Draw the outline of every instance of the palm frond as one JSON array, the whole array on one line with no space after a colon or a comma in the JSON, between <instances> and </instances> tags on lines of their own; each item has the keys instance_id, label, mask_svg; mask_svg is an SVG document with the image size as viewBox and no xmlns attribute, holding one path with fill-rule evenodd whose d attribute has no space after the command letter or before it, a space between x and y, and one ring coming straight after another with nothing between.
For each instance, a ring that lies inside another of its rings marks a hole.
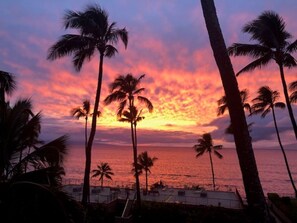
<instances>
[{"instance_id":1,"label":"palm frond","mask_svg":"<svg viewBox=\"0 0 297 223\"><path fill-rule=\"evenodd\" d=\"M146 88L138 88L140 89L136 89L133 93L133 95L139 94L143 92L145 89Z\"/></svg>"},{"instance_id":2,"label":"palm frond","mask_svg":"<svg viewBox=\"0 0 297 223\"><path fill-rule=\"evenodd\" d=\"M250 56L253 58L257 58L262 57L266 55L271 53L271 49L261 45L257 44L249 44L235 43L228 47L228 54L231 56Z\"/></svg>"},{"instance_id":3,"label":"palm frond","mask_svg":"<svg viewBox=\"0 0 297 223\"><path fill-rule=\"evenodd\" d=\"M79 107L75 108L74 108L70 111L71 115L72 116L76 118L77 119L82 118L80 117L85 117L85 114L83 110Z\"/></svg>"},{"instance_id":4,"label":"palm frond","mask_svg":"<svg viewBox=\"0 0 297 223\"><path fill-rule=\"evenodd\" d=\"M290 96L290 102L292 103L296 103L297 101L297 91L293 92Z\"/></svg>"},{"instance_id":5,"label":"palm frond","mask_svg":"<svg viewBox=\"0 0 297 223\"><path fill-rule=\"evenodd\" d=\"M295 52L297 49L297 41L296 39L293 43L289 44L287 48L285 49L287 49L287 53L290 53L288 54Z\"/></svg>"},{"instance_id":6,"label":"palm frond","mask_svg":"<svg viewBox=\"0 0 297 223\"><path fill-rule=\"evenodd\" d=\"M219 151L214 150L214 154L220 159L224 158L223 157L223 155L218 152Z\"/></svg>"},{"instance_id":7,"label":"palm frond","mask_svg":"<svg viewBox=\"0 0 297 223\"><path fill-rule=\"evenodd\" d=\"M81 43L83 43L82 38L84 38L79 35L73 34L64 34L66 35L62 35L56 43L49 48L48 52L47 59L52 60L54 60L62 57L67 55L71 55L72 53L80 50L81 48Z\"/></svg>"},{"instance_id":8,"label":"palm frond","mask_svg":"<svg viewBox=\"0 0 297 223\"><path fill-rule=\"evenodd\" d=\"M267 114L270 113L271 109L271 107L267 107L269 108L265 109L261 115L262 118L266 117Z\"/></svg>"},{"instance_id":9,"label":"palm frond","mask_svg":"<svg viewBox=\"0 0 297 223\"><path fill-rule=\"evenodd\" d=\"M88 59L86 60L90 61L92 57L93 56L95 51L95 47L89 47L87 48L81 49L78 51L76 51L72 54L74 54L73 59L72 61L74 66L77 71L80 71L85 60Z\"/></svg>"},{"instance_id":10,"label":"palm frond","mask_svg":"<svg viewBox=\"0 0 297 223\"><path fill-rule=\"evenodd\" d=\"M10 94L16 89L16 85L15 76L11 73L4 71L0 70L0 84L1 88L3 88L5 92L5 93Z\"/></svg>"},{"instance_id":11,"label":"palm frond","mask_svg":"<svg viewBox=\"0 0 297 223\"><path fill-rule=\"evenodd\" d=\"M278 102L273 105L277 108L279 108L284 109L286 106L286 104L282 102Z\"/></svg>"},{"instance_id":12,"label":"palm frond","mask_svg":"<svg viewBox=\"0 0 297 223\"><path fill-rule=\"evenodd\" d=\"M111 104L111 103L116 101L120 101L120 102L126 99L126 93L122 91L118 90L111 93L111 94L107 96L104 100L105 105L107 105Z\"/></svg>"},{"instance_id":13,"label":"palm frond","mask_svg":"<svg viewBox=\"0 0 297 223\"><path fill-rule=\"evenodd\" d=\"M145 97L141 96L137 96L137 98L140 102L144 103L147 108L148 108L149 112L152 112L153 110L153 105L150 100Z\"/></svg>"},{"instance_id":14,"label":"palm frond","mask_svg":"<svg viewBox=\"0 0 297 223\"><path fill-rule=\"evenodd\" d=\"M117 29L115 32L116 35L120 37L120 38L124 44L125 48L127 48L128 42L128 33L126 29L127 28L122 28L124 29Z\"/></svg>"},{"instance_id":15,"label":"palm frond","mask_svg":"<svg viewBox=\"0 0 297 223\"><path fill-rule=\"evenodd\" d=\"M117 52L118 54L118 51L114 46L110 45L106 45L105 50L105 54L104 55L109 58L113 57Z\"/></svg>"},{"instance_id":16,"label":"palm frond","mask_svg":"<svg viewBox=\"0 0 297 223\"><path fill-rule=\"evenodd\" d=\"M273 57L272 58L272 54L268 54L255 60L249 64L239 71L236 75L237 76L242 73L245 72L251 71L257 68L260 68L267 65L271 61Z\"/></svg>"},{"instance_id":17,"label":"palm frond","mask_svg":"<svg viewBox=\"0 0 297 223\"><path fill-rule=\"evenodd\" d=\"M285 45L285 40L292 37L289 33L285 31L285 23L283 19L276 13L272 11L265 11L256 19L244 26L243 31L244 32L251 34L251 39L256 40L263 45L267 46L270 48L283 48Z\"/></svg>"},{"instance_id":18,"label":"palm frond","mask_svg":"<svg viewBox=\"0 0 297 223\"><path fill-rule=\"evenodd\" d=\"M283 56L283 65L288 68L296 67L297 66L296 59L291 55L287 53L286 52Z\"/></svg>"},{"instance_id":19,"label":"palm frond","mask_svg":"<svg viewBox=\"0 0 297 223\"><path fill-rule=\"evenodd\" d=\"M68 136L64 135L46 144L45 144L38 148L34 151L26 156L20 163L20 165L24 162L32 163L33 165L40 164L43 166L59 166L63 164L64 158L67 152L66 143L68 139Z\"/></svg>"},{"instance_id":20,"label":"palm frond","mask_svg":"<svg viewBox=\"0 0 297 223\"><path fill-rule=\"evenodd\" d=\"M292 91L297 91L297 81L294 81L290 83L289 86L289 90Z\"/></svg>"},{"instance_id":21,"label":"palm frond","mask_svg":"<svg viewBox=\"0 0 297 223\"><path fill-rule=\"evenodd\" d=\"M18 182L23 181L32 182L40 184L46 184L48 185L57 187L62 185L62 176L66 174L65 173L64 168L63 168L59 166L50 166L52 167L48 167L31 171L27 172L28 173L23 173L19 175L16 174L12 176L11 182Z\"/></svg>"}]
</instances>

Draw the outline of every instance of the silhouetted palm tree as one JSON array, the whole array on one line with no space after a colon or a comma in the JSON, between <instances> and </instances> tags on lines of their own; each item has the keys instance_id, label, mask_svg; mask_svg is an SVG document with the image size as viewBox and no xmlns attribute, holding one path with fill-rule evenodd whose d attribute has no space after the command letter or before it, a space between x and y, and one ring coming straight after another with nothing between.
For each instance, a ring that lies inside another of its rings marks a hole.
<instances>
[{"instance_id":1,"label":"silhouetted palm tree","mask_svg":"<svg viewBox=\"0 0 297 223\"><path fill-rule=\"evenodd\" d=\"M252 100L254 104L252 106L252 114L260 114L263 119L271 110L272 114L275 128L277 136L278 141L282 152L283 154L286 166L290 179L292 185L295 193L296 198L297 196L297 192L291 173L286 155L281 140L276 120L275 112L275 108L279 108L283 109L285 108L285 104L281 102L277 102L277 101L279 97L280 96L278 91L274 91L269 88L268 86L263 86L265 87L261 87L258 91L258 96L254 99Z\"/></svg>"},{"instance_id":2,"label":"silhouetted palm tree","mask_svg":"<svg viewBox=\"0 0 297 223\"><path fill-rule=\"evenodd\" d=\"M97 165L97 169L92 170L93 175L92 176L92 177L96 177L99 176L99 181L101 181L101 187L103 187L103 182L104 178L106 178L110 180L112 180L112 177L111 176L115 174L113 173L111 168L108 163L101 162L101 164L99 165Z\"/></svg>"},{"instance_id":3,"label":"silhouetted palm tree","mask_svg":"<svg viewBox=\"0 0 297 223\"><path fill-rule=\"evenodd\" d=\"M16 82L14 77L11 73L0 70L0 103L5 103L5 94L10 94L15 90L16 86Z\"/></svg>"},{"instance_id":4,"label":"silhouetted palm tree","mask_svg":"<svg viewBox=\"0 0 297 223\"><path fill-rule=\"evenodd\" d=\"M293 127L296 139L297 139L297 127L290 101L286 82L284 72L284 66L289 68L297 66L296 61L292 54L292 53L297 51L297 40L291 43L288 41L293 36L285 30L286 25L283 19L276 13L272 11L265 11L256 19L250 22L243 27L243 32L246 33L251 34L251 40L255 40L257 44L249 44L235 43L230 47L228 49L229 55L234 56L250 56L256 60L250 63L238 72L237 75L243 72L251 71L257 68L261 68L274 60L277 64L279 68L283 90L289 114Z\"/></svg>"},{"instance_id":5,"label":"silhouetted palm tree","mask_svg":"<svg viewBox=\"0 0 297 223\"><path fill-rule=\"evenodd\" d=\"M297 101L297 81L295 81L289 84L289 90L291 91L290 100L291 103L296 103Z\"/></svg>"},{"instance_id":6,"label":"silhouetted palm tree","mask_svg":"<svg viewBox=\"0 0 297 223\"><path fill-rule=\"evenodd\" d=\"M140 112L134 105L123 111L122 110L122 114L119 118L118 116L118 121L130 123L131 131L131 135L133 151L133 161L134 161L132 165L133 167L136 184L137 204L139 210L141 207L141 203L140 188L139 175L141 172L141 166L137 165L135 169L135 164L139 164L137 162L137 130L136 130L138 122L144 119L144 116L141 116L142 109Z\"/></svg>"},{"instance_id":7,"label":"silhouetted palm tree","mask_svg":"<svg viewBox=\"0 0 297 223\"><path fill-rule=\"evenodd\" d=\"M138 155L137 159L138 163L139 164L141 169L145 171L146 187L146 194L148 191L148 174L151 173L150 168L153 167L154 163L158 158L156 157L150 157L147 152L148 151L145 151Z\"/></svg>"},{"instance_id":8,"label":"silhouetted palm tree","mask_svg":"<svg viewBox=\"0 0 297 223\"><path fill-rule=\"evenodd\" d=\"M217 117L218 116L223 115L228 108L227 104L227 100L226 96L222 96L218 101ZM247 101L248 97L248 91L249 90L245 89L241 91L240 90L240 95L242 103L243 108L250 113L251 113L251 109L250 105ZM226 127L225 133L228 134L232 134L234 133L231 122L227 128ZM251 123L247 125L249 129L251 127L253 123Z\"/></svg>"},{"instance_id":9,"label":"silhouetted palm tree","mask_svg":"<svg viewBox=\"0 0 297 223\"><path fill-rule=\"evenodd\" d=\"M135 105L135 98L141 103L142 103L148 108L149 112L153 112L153 106L149 99L140 95L146 88L139 88L140 82L145 75L141 75L137 80L132 74L128 74L125 76L121 75L117 78L116 78L114 82L110 84L110 90L111 94L106 97L104 101L107 106L113 102L118 101L119 105L117 115L119 117L119 121L126 121L130 122L131 128L131 134L133 150L133 155L134 163L137 163L137 139L136 128L137 122L144 118L140 116L142 109L139 113ZM135 168L135 172L137 195L137 205L139 209L141 205L140 189L139 178L137 168ZM125 107L128 107L128 110L124 111ZM124 115L124 117L121 116Z\"/></svg>"},{"instance_id":10,"label":"silhouetted palm tree","mask_svg":"<svg viewBox=\"0 0 297 223\"><path fill-rule=\"evenodd\" d=\"M71 115L76 118L78 119L82 117L86 118L85 119L85 148L87 148L87 141L88 133L87 135L88 121L88 117L93 115L94 114L89 112L91 112L90 106L90 102L89 100L85 100L84 102L83 100L83 106L81 107L77 107L72 109L71 111ZM101 112L99 111L97 111L97 116L98 118L101 114Z\"/></svg>"},{"instance_id":11,"label":"silhouetted palm tree","mask_svg":"<svg viewBox=\"0 0 297 223\"><path fill-rule=\"evenodd\" d=\"M270 217L262 187L260 181L250 136L239 92L238 85L230 58L229 58L217 15L215 6L213 0L201 0L202 9L214 57L219 70L227 101L230 118L234 129L234 138L243 181L248 204L251 209L257 212L259 220L265 220L269 221Z\"/></svg>"},{"instance_id":12,"label":"silhouetted palm tree","mask_svg":"<svg viewBox=\"0 0 297 223\"><path fill-rule=\"evenodd\" d=\"M49 168L60 169L60 167L63 162L63 158L66 153L66 143L67 137L63 136L46 144L39 140L40 128L40 113L33 115L31 102L28 98L23 100L18 100L13 107L6 106L6 109L0 112L5 113L4 118L0 118L0 150L1 154L0 159L0 172L1 180L5 180L17 177L25 173L27 168L31 172L37 170ZM46 171L39 171L39 174L48 172Z\"/></svg>"},{"instance_id":13,"label":"silhouetted palm tree","mask_svg":"<svg viewBox=\"0 0 297 223\"><path fill-rule=\"evenodd\" d=\"M213 188L215 191L215 180L213 164L212 153L218 157L220 159L224 158L223 157L217 150L222 149L222 145L213 145L213 143L212 138L210 133L206 133L201 136L203 137L198 139L198 144L194 145L194 148L196 152L197 152L196 157L197 158L201 156L205 153L208 153L209 155L211 167L213 184Z\"/></svg>"},{"instance_id":14,"label":"silhouetted palm tree","mask_svg":"<svg viewBox=\"0 0 297 223\"><path fill-rule=\"evenodd\" d=\"M80 70L85 60L90 60L95 55L95 51L99 53L99 67L98 78L92 123L86 151L86 159L83 192L82 201L85 205L89 201L90 191L89 182L91 163L91 150L96 131L97 116L96 112L98 111L99 105L102 82L103 70L103 61L104 57L113 57L118 52L114 45L121 39L125 46L127 48L128 40L128 34L125 28L121 29L116 28L116 23L109 23L108 13L99 6L95 4L96 5L90 5L82 12L77 12L69 10L65 12L64 21L64 25L65 29L72 28L77 29L78 34L67 34L62 36L49 50L48 59L52 60L69 55L73 55L73 63L76 70Z\"/></svg>"},{"instance_id":15,"label":"silhouetted palm tree","mask_svg":"<svg viewBox=\"0 0 297 223\"><path fill-rule=\"evenodd\" d=\"M63 136L49 142L45 143L39 139L41 128L41 113L35 115L32 111L32 102L28 99L18 99L13 106L7 103L0 111L0 199L1 219L10 219L11 222L34 222L38 219L42 219L43 222L83 222L83 210L77 202L61 190L62 182L62 175L64 174L63 161L67 151L66 147L67 137Z\"/></svg>"}]
</instances>

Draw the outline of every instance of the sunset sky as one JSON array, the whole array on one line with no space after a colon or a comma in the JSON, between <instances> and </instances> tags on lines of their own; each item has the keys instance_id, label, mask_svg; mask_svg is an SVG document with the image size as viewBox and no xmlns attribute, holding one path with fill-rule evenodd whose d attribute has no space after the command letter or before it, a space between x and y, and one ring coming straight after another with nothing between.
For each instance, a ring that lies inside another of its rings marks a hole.
<instances>
[{"instance_id":1,"label":"sunset sky","mask_svg":"<svg viewBox=\"0 0 297 223\"><path fill-rule=\"evenodd\" d=\"M206 132L211 132L216 143L229 147L234 147L232 136L224 134L225 129L229 124L228 113L221 117L216 116L217 101L224 93L217 67L213 58L199 0L144 1L136 0L104 0L96 2L109 13L110 22L116 22L118 28L126 27L129 33L129 42L126 51L120 42L117 46L119 53L115 57L105 60L100 109L103 115L99 120L95 142L121 145L130 143L129 124L119 123L116 118L116 105L104 106L102 102L109 92L108 85L120 74L131 73L137 77L146 73L141 86L147 89L143 95L150 99L154 106L154 113L144 112L145 119L138 126L139 144L147 145L184 146L192 146L200 135ZM28 97L32 99L35 112L42 111L42 137L46 140L68 133L72 143L83 142L83 120L75 120L70 115L71 108L82 105L83 99L90 99L93 104L97 81L98 67L97 54L91 62L86 62L79 73L74 70L70 56L52 62L46 59L48 50L58 39L61 35L74 32L74 30L63 30L62 18L66 9L82 11L89 4L96 1L70 0L30 0L6 1L2 0L0 10L0 70L14 73L18 84L16 92L10 98L11 104L18 98ZM297 5L296 0L215 0L218 15L227 47L235 42L248 43L250 36L241 32L243 25L252 20L265 10L273 10L283 17L287 25L287 29L294 37L291 41L297 39ZM283 96L277 64L271 63L267 67L248 73L241 74L238 79L240 89L248 88L251 99L255 98L258 87L268 85L274 90L279 90ZM255 147L269 147L277 145L271 114L264 119L253 117L247 119L248 123L254 122L251 134ZM277 118L284 144L296 143L287 110L277 110ZM235 72L251 61L251 58L238 57L231 58ZM287 84L296 80L297 68L285 71ZM297 105L292 105L296 116L297 116Z\"/></svg>"}]
</instances>

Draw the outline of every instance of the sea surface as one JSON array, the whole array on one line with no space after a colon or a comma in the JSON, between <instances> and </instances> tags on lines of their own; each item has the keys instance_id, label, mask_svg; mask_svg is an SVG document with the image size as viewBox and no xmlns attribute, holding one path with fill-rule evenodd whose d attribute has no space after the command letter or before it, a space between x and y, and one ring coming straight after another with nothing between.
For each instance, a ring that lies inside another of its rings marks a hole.
<instances>
[{"instance_id":1,"label":"sea surface","mask_svg":"<svg viewBox=\"0 0 297 223\"><path fill-rule=\"evenodd\" d=\"M151 170L149 177L149 185L161 181L168 186L184 188L199 185L207 188L211 188L212 182L211 168L208 153L196 159L194 148L180 147L139 147L139 152L148 151L149 156L158 158ZM292 195L294 194L285 165L283 156L280 150L276 149L254 149L260 178L265 195L268 193L275 192L284 195ZM95 169L97 164L101 162L108 162L114 173L113 181L104 180L104 185L115 186L131 186L135 181L131 171L132 167L132 150L130 146L107 146L95 146L92 151L92 165L91 169ZM213 158L216 185L220 189L237 188L242 195L245 196L237 155L235 149L223 149L219 152L224 156L223 159ZM72 183L81 184L83 178L85 162L84 150L83 146L70 146L68 155L65 161L66 174L64 183ZM286 152L293 177L297 186L297 150L287 150ZM99 185L98 179L92 177L91 184L95 185ZM145 186L145 177L141 174L140 179L142 186Z\"/></svg>"}]
</instances>

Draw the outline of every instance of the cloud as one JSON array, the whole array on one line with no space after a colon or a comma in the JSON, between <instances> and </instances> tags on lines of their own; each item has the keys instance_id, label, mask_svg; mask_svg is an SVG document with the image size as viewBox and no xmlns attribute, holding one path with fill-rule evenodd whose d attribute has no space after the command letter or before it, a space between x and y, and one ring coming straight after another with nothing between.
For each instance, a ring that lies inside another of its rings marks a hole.
<instances>
[{"instance_id":1,"label":"cloud","mask_svg":"<svg viewBox=\"0 0 297 223\"><path fill-rule=\"evenodd\" d=\"M145 120L141 122L139 134L143 136L143 143L188 144L204 132L212 132L220 143L232 144L232 137L223 133L228 123L227 115L221 118L216 117L217 100L224 94L219 74L211 51L200 4L196 1L156 1L152 2L117 0L112 0L99 3L109 12L110 21L116 21L119 28L126 27L129 32L129 42L127 50L120 42L117 46L119 52L115 57L104 60L104 72L100 108L103 114L98 123L98 135L97 142L118 143L129 144L128 130L123 123L118 123L115 116L117 105L104 106L102 101L109 93L108 85L120 74L132 73L136 76L146 73L141 86L146 88L144 95L150 99L154 105L154 113L144 112ZM86 62L79 73L74 70L70 57L52 61L45 60L49 47L57 41L60 36L73 30L63 30L62 17L66 9L83 10L87 4L81 0L74 5L71 0L60 2L50 1L42 2L35 0L29 2L22 0L17 3L4 2L0 10L1 31L0 54L0 69L16 73L18 88L11 100L21 97L32 97L35 112L42 110L44 130L43 137L49 139L65 133L70 134L73 141L83 141L80 137L83 130L81 121L72 120L69 116L70 109L80 105L84 99L90 99L92 106L97 86L98 62L98 54L90 62ZM238 1L236 5L229 1L220 1L216 3L219 18L227 46L235 42L249 42L249 36L241 32L242 26L265 10L270 9L279 12L287 22L289 31L296 37L297 27L294 18L297 5L288 0L283 3L265 0L266 1ZM257 89L261 86L269 84L272 89L282 91L277 64L270 64L266 68L239 75L238 80L240 89L249 88L251 98L255 97ZM268 118L255 120L252 135L255 142L274 141L272 120ZM279 113L284 116L279 119L281 134L288 142L292 141L290 126L286 113ZM235 73L251 61L250 58L232 58ZM296 79L295 69L285 71L288 83Z\"/></svg>"}]
</instances>

